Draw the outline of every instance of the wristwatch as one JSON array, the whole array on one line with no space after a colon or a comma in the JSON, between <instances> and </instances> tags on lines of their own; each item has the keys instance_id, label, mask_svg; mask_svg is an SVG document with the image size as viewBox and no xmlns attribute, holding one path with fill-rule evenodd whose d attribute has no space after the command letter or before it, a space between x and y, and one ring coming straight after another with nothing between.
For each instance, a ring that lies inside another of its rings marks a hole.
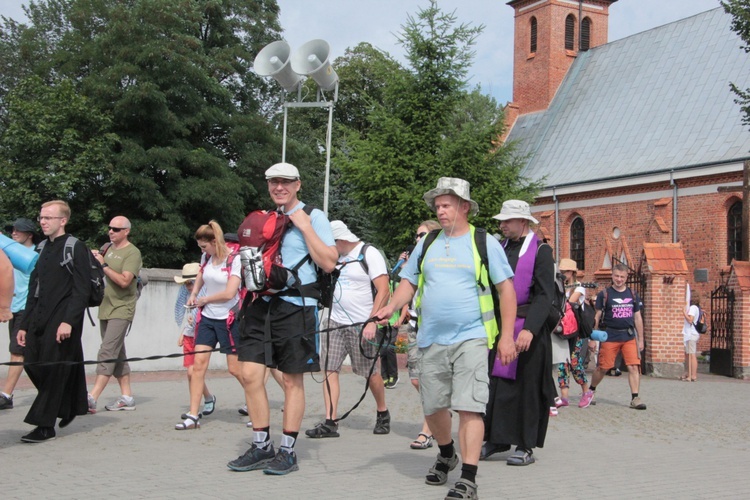
<instances>
[{"instance_id":1,"label":"wristwatch","mask_svg":"<svg viewBox=\"0 0 750 500\"><path fill-rule=\"evenodd\" d=\"M107 263L105 262L103 263L102 264L102 268L104 268L109 267Z\"/></svg>"}]
</instances>

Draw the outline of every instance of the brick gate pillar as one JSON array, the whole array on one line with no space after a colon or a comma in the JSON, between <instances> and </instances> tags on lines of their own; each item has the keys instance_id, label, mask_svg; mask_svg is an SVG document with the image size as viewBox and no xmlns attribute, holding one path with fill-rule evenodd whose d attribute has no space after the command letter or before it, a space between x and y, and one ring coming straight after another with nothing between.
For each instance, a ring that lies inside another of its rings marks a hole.
<instances>
[{"instance_id":1,"label":"brick gate pillar","mask_svg":"<svg viewBox=\"0 0 750 500\"><path fill-rule=\"evenodd\" d=\"M686 304L685 297L688 269L683 250L680 243L644 243L642 271L646 279L645 295L642 299L644 303L644 327L646 344L645 359L648 373L655 377L678 378L684 372L684 346L682 332L684 320L683 312Z\"/></svg>"},{"instance_id":2,"label":"brick gate pillar","mask_svg":"<svg viewBox=\"0 0 750 500\"><path fill-rule=\"evenodd\" d=\"M733 332L733 374L735 378L750 379L750 262L734 260L731 265L731 270L727 284L735 293Z\"/></svg>"}]
</instances>

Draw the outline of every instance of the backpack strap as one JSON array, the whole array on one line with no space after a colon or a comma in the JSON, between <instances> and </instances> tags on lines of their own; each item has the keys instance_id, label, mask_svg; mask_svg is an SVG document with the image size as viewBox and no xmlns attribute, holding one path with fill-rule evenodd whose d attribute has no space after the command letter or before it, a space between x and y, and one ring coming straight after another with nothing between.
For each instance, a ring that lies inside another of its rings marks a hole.
<instances>
[{"instance_id":1,"label":"backpack strap","mask_svg":"<svg viewBox=\"0 0 750 500\"><path fill-rule=\"evenodd\" d=\"M60 264L61 266L65 266L71 275L73 274L74 250L77 239L72 236L68 236L66 239L63 251L63 260Z\"/></svg>"},{"instance_id":2,"label":"backpack strap","mask_svg":"<svg viewBox=\"0 0 750 500\"><path fill-rule=\"evenodd\" d=\"M443 229L436 229L431 231L424 237L424 241L423 245L422 250L418 258L417 264L417 268L416 273L419 274L421 273L423 260L428 248L435 240L439 234Z\"/></svg>"}]
</instances>

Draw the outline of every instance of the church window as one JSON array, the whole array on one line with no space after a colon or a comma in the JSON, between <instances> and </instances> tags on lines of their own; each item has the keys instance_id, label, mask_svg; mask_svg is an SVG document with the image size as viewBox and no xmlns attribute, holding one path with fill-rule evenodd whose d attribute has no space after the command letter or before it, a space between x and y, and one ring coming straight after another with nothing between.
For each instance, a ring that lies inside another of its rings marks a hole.
<instances>
[{"instance_id":1,"label":"church window","mask_svg":"<svg viewBox=\"0 0 750 500\"><path fill-rule=\"evenodd\" d=\"M576 217L571 224L570 235L570 258L575 261L579 270L585 270L585 228L583 219L580 217Z\"/></svg>"},{"instance_id":2,"label":"church window","mask_svg":"<svg viewBox=\"0 0 750 500\"><path fill-rule=\"evenodd\" d=\"M571 13L566 17L565 24L565 50L575 50L575 18Z\"/></svg>"},{"instance_id":3,"label":"church window","mask_svg":"<svg viewBox=\"0 0 750 500\"><path fill-rule=\"evenodd\" d=\"M727 237L728 245L727 264L730 264L733 259L740 260L742 256L742 201L737 201L729 209L727 217Z\"/></svg>"}]
</instances>

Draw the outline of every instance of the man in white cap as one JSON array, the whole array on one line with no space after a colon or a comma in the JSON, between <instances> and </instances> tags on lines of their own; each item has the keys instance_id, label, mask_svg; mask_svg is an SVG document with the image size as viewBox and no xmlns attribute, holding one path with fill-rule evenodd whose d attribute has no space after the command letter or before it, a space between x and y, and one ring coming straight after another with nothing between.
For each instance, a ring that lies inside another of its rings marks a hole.
<instances>
[{"instance_id":1,"label":"man in white cap","mask_svg":"<svg viewBox=\"0 0 750 500\"><path fill-rule=\"evenodd\" d=\"M359 240L341 220L331 221L332 232L340 258L339 263L340 274L337 280L327 328L334 330L321 335L321 364L327 373L323 387L326 415L325 421L306 431L307 436L313 438L338 437L337 408L340 393L339 374L345 358L349 355L353 372L366 378L373 368L369 381L369 386L377 405L376 423L372 433L381 435L390 433L390 415L386 405L384 384L378 368L379 363L375 362L378 352L377 327L375 323L367 323L360 338L360 324L366 321L386 304L390 296L388 271L385 259L376 248Z\"/></svg>"},{"instance_id":2,"label":"man in white cap","mask_svg":"<svg viewBox=\"0 0 750 500\"><path fill-rule=\"evenodd\" d=\"M299 469L294 448L304 414L305 402L303 373L321 370L316 347L317 297L302 295L299 289L286 288L275 295L263 295L255 299L245 312L238 351L253 430L253 445L242 455L226 465L234 471L263 470L265 474L284 475ZM289 216L292 224L283 237L280 253L285 268L297 268L297 277L301 286L314 284L317 279L315 265L329 274L335 268L338 256L329 221L323 211L305 209L305 205L297 197L301 184L298 168L288 163L277 163L265 172L270 196L277 208ZM285 397L281 446L276 454L270 436L270 412L265 383L266 367L277 368L283 375Z\"/></svg>"},{"instance_id":3,"label":"man in white cap","mask_svg":"<svg viewBox=\"0 0 750 500\"><path fill-rule=\"evenodd\" d=\"M19 329L20 319L24 314L29 285L30 272L27 274L17 269L13 269L13 278L15 285L13 291L13 298L11 306L12 318L9 322L10 344L9 342L10 361L22 363L24 359L23 355L24 351L23 347L19 346L16 337ZM19 218L10 226L6 228L11 234L13 240L22 245L32 250L39 241L36 231L36 227L32 221L26 218ZM23 371L23 365L8 366L8 373L3 390L0 394L0 410L13 408L13 392Z\"/></svg>"},{"instance_id":4,"label":"man in white cap","mask_svg":"<svg viewBox=\"0 0 750 500\"><path fill-rule=\"evenodd\" d=\"M506 459L508 464L521 466L534 463L533 448L543 446L549 419L549 409L556 395L550 368L552 362L550 332L554 325L550 326L547 320L554 295L554 261L551 247L540 240L530 228L529 223L539 223L531 214L528 203L520 200L509 200L504 202L500 213L493 217L500 221L499 227L506 239L503 243L508 260L514 272L513 285L516 293L517 311L514 327L514 335L518 358L507 370L494 372L490 384L490 398L485 415L485 444L482 450L482 460L493 454L510 449L510 445L516 445L516 451Z\"/></svg>"},{"instance_id":5,"label":"man in white cap","mask_svg":"<svg viewBox=\"0 0 750 500\"><path fill-rule=\"evenodd\" d=\"M512 339L512 320L515 316L515 298L512 281L513 274L501 247L495 238L487 238L484 230L476 228L468 222L468 216L478 213L478 204L470 198L468 181L454 178L440 178L436 187L422 196L428 206L435 211L442 230L434 237L425 237L420 240L400 274L401 280L389 305L376 313L383 323L397 310L409 303L416 292L419 323L417 342L419 350L419 381L424 413L440 449L437 459L424 481L430 485L441 485L447 482L449 472L456 467L458 460L451 434L451 409L459 414L459 445L463 461L461 476L445 498L477 498L476 476L484 427L482 418L488 399L488 348L499 342L497 363L508 364L515 358L516 352ZM502 325L499 333L492 292L493 285L499 296L499 308ZM484 239L486 261L482 256L477 242Z\"/></svg>"}]
</instances>

